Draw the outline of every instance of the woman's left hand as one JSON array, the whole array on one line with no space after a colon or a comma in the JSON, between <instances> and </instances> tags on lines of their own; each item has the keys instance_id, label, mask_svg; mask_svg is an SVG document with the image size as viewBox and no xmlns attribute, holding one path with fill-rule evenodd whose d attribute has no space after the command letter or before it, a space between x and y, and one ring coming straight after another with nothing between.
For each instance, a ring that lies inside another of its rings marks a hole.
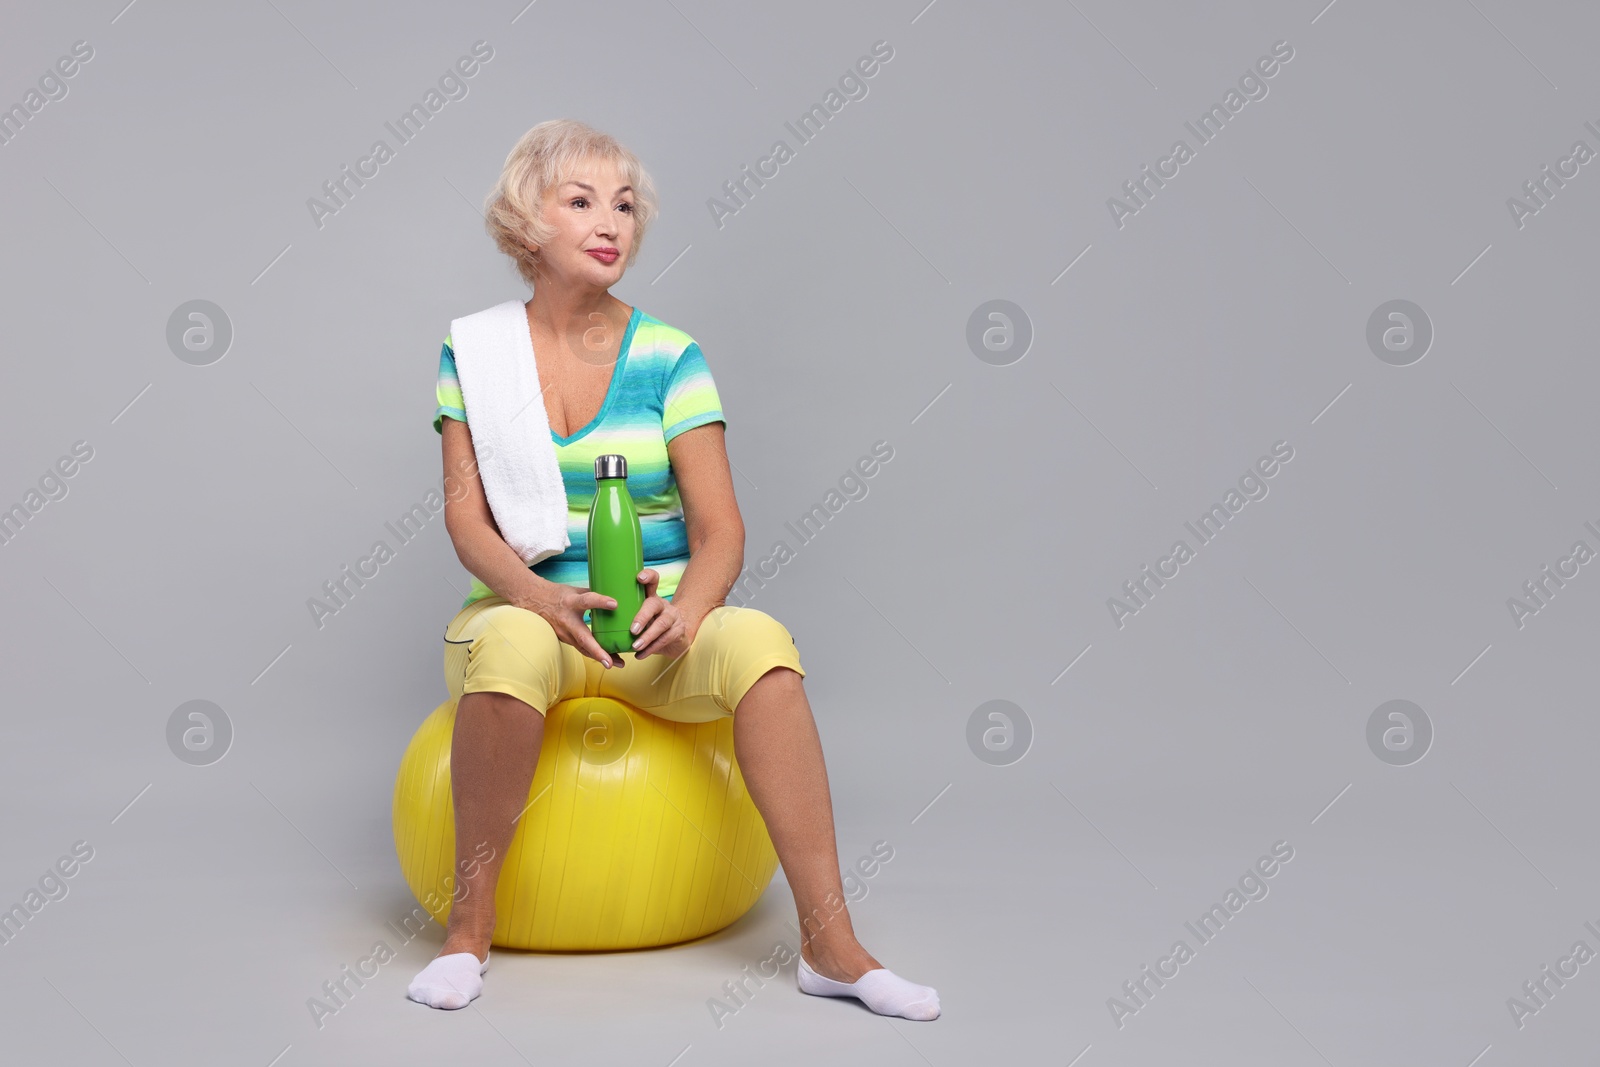
<instances>
[{"instance_id":1,"label":"woman's left hand","mask_svg":"<svg viewBox=\"0 0 1600 1067\"><path fill-rule=\"evenodd\" d=\"M655 569L645 568L637 577L647 588L646 598L629 631L635 635L633 652L636 660L659 654L672 658L680 657L692 644L697 624L692 628L677 607L656 594L660 576Z\"/></svg>"}]
</instances>

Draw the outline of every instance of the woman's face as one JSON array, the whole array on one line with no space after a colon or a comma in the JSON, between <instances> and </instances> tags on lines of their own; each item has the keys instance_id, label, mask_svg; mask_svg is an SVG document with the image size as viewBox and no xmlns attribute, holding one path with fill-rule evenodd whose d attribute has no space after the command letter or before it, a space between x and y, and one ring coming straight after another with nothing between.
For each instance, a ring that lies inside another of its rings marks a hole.
<instances>
[{"instance_id":1,"label":"woman's face","mask_svg":"<svg viewBox=\"0 0 1600 1067\"><path fill-rule=\"evenodd\" d=\"M590 157L580 162L568 179L548 194L542 208L543 218L555 231L549 242L540 247L541 273L561 283L605 289L616 283L624 273L633 245L635 231L634 192L627 186L613 161Z\"/></svg>"}]
</instances>

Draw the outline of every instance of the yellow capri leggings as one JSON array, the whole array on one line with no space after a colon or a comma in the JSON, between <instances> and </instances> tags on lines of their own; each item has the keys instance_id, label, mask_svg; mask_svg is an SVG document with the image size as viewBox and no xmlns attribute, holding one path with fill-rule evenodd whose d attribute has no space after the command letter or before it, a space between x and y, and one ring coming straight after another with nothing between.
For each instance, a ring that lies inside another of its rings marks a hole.
<instances>
[{"instance_id":1,"label":"yellow capri leggings","mask_svg":"<svg viewBox=\"0 0 1600 1067\"><path fill-rule=\"evenodd\" d=\"M494 595L465 606L446 627L444 637L444 672L451 697L485 691L511 694L543 714L554 704L573 697L594 696L614 698L664 719L682 722L705 722L732 715L745 694L765 672L785 666L804 676L792 635L775 618L757 609L727 605L714 608L703 620L689 649L675 660L657 654L638 661L631 653L615 658L624 665L609 669L558 638L552 626L540 615Z\"/></svg>"}]
</instances>

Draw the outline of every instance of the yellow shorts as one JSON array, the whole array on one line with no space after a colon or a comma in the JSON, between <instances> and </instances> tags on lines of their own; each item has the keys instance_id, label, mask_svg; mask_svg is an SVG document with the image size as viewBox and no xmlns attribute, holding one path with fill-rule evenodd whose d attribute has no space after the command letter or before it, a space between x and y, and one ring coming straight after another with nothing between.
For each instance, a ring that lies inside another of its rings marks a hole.
<instances>
[{"instance_id":1,"label":"yellow shorts","mask_svg":"<svg viewBox=\"0 0 1600 1067\"><path fill-rule=\"evenodd\" d=\"M680 722L705 722L732 715L745 694L763 674L776 667L787 667L804 676L792 635L775 619L759 609L727 605L714 608L702 622L689 649L675 660L656 654L639 661L632 653L612 657L624 665L609 669L558 638L552 626L542 616L492 595L462 608L446 628L444 636L444 671L450 695L457 699L467 693L487 691L511 694L543 714L554 704L573 697L594 696L611 697L662 718Z\"/></svg>"}]
</instances>

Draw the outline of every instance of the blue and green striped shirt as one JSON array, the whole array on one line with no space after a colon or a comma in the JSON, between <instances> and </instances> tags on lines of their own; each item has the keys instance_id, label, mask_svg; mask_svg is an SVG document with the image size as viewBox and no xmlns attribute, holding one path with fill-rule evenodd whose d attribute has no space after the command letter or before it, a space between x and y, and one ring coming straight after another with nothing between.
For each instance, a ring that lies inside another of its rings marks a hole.
<instances>
[{"instance_id":1,"label":"blue and green striped shirt","mask_svg":"<svg viewBox=\"0 0 1600 1067\"><path fill-rule=\"evenodd\" d=\"M669 460L666 444L683 431L725 418L710 370L697 344L688 334L634 308L623 338L606 397L595 420L564 438L550 430L567 497L570 546L563 552L532 565L532 572L550 581L588 590L587 523L595 491L594 462L600 454L619 453L627 457L627 486L637 508L642 528L644 564L661 574L656 594L670 600L690 556L679 490ZM468 423L450 336L446 337L441 354L436 392L435 430L441 434L444 416ZM472 588L462 608L494 593L474 575Z\"/></svg>"}]
</instances>

